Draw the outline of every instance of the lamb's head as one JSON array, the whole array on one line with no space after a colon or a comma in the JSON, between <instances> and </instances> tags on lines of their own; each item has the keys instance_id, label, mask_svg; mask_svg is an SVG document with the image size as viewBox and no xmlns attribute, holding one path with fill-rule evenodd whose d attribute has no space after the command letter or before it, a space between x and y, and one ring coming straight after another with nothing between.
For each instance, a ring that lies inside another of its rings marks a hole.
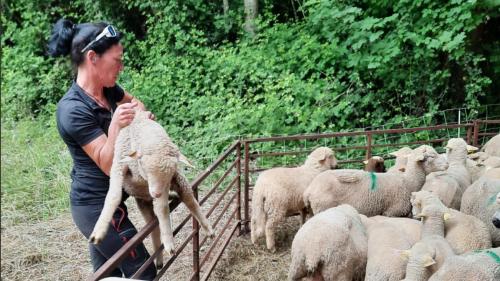
<instances>
[{"instance_id":1,"label":"lamb's head","mask_svg":"<svg viewBox=\"0 0 500 281\"><path fill-rule=\"evenodd\" d=\"M413 156L413 159L422 163L422 166L426 174L428 174L432 172L443 171L448 169L448 162L445 156L438 154L434 148L428 145L423 145L416 148L409 157Z\"/></svg>"},{"instance_id":2,"label":"lamb's head","mask_svg":"<svg viewBox=\"0 0 500 281\"><path fill-rule=\"evenodd\" d=\"M326 147L319 147L312 151L307 158L304 165L318 170L323 171L335 168L337 164L337 160L336 160L334 152L330 148Z\"/></svg>"},{"instance_id":3,"label":"lamb's head","mask_svg":"<svg viewBox=\"0 0 500 281\"><path fill-rule=\"evenodd\" d=\"M420 219L425 220L428 218L438 218L444 220L442 221L447 221L451 216L449 209L445 206L441 204L426 204L428 205L424 205L420 213L419 213L414 217Z\"/></svg>"},{"instance_id":4,"label":"lamb's head","mask_svg":"<svg viewBox=\"0 0 500 281\"><path fill-rule=\"evenodd\" d=\"M435 260L436 256L436 252L435 248L424 242L420 241L413 245L411 249L402 252L402 258L409 261L407 266L415 268L426 268L436 263ZM407 275L407 279L403 280L409 280Z\"/></svg>"},{"instance_id":5,"label":"lamb's head","mask_svg":"<svg viewBox=\"0 0 500 281\"><path fill-rule=\"evenodd\" d=\"M422 190L417 192L413 192L412 191L410 200L412 207L412 213L413 217L417 218L418 215L422 213L422 211L425 206L426 205L431 204L436 205L441 207L445 207L445 206L436 195L431 192L424 190Z\"/></svg>"},{"instance_id":6,"label":"lamb's head","mask_svg":"<svg viewBox=\"0 0 500 281\"><path fill-rule=\"evenodd\" d=\"M448 141L446 147L446 153L448 161L456 161L465 162L466 157L469 151L476 150L477 150L477 148L470 146L468 146L466 142L461 138L453 138L449 140Z\"/></svg>"},{"instance_id":7,"label":"lamb's head","mask_svg":"<svg viewBox=\"0 0 500 281\"><path fill-rule=\"evenodd\" d=\"M365 166L364 170L367 171L373 172L382 173L386 171L383 158L379 156L374 156L369 159L362 162L366 165Z\"/></svg>"},{"instance_id":8,"label":"lamb's head","mask_svg":"<svg viewBox=\"0 0 500 281\"><path fill-rule=\"evenodd\" d=\"M492 221L496 228L500 228L500 192L499 192L496 197L496 205L497 209L493 216Z\"/></svg>"}]
</instances>

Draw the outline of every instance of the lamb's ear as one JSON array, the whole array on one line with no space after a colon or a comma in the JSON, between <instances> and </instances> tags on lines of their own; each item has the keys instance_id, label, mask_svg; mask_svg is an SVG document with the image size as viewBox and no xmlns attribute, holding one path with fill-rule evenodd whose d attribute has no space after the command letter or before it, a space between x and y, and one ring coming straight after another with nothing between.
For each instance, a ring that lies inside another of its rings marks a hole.
<instances>
[{"instance_id":1,"label":"lamb's ear","mask_svg":"<svg viewBox=\"0 0 500 281\"><path fill-rule=\"evenodd\" d=\"M429 255L427 255L424 257L424 261L423 265L424 267L428 267L436 263L434 259Z\"/></svg>"},{"instance_id":2,"label":"lamb's ear","mask_svg":"<svg viewBox=\"0 0 500 281\"><path fill-rule=\"evenodd\" d=\"M195 168L191 163L188 158L181 153L180 152L178 160L185 165L189 167L194 169Z\"/></svg>"},{"instance_id":3,"label":"lamb's ear","mask_svg":"<svg viewBox=\"0 0 500 281\"><path fill-rule=\"evenodd\" d=\"M474 153L480 149L474 146L468 145L467 146L467 152L470 153Z\"/></svg>"},{"instance_id":4,"label":"lamb's ear","mask_svg":"<svg viewBox=\"0 0 500 281\"><path fill-rule=\"evenodd\" d=\"M366 166L368 164L368 160L364 160L363 162Z\"/></svg>"},{"instance_id":5,"label":"lamb's ear","mask_svg":"<svg viewBox=\"0 0 500 281\"><path fill-rule=\"evenodd\" d=\"M422 154L415 157L417 158L414 158L418 161L424 161L425 160L425 156Z\"/></svg>"},{"instance_id":6,"label":"lamb's ear","mask_svg":"<svg viewBox=\"0 0 500 281\"><path fill-rule=\"evenodd\" d=\"M416 218L424 218L428 216L423 212L420 213L415 215Z\"/></svg>"}]
</instances>

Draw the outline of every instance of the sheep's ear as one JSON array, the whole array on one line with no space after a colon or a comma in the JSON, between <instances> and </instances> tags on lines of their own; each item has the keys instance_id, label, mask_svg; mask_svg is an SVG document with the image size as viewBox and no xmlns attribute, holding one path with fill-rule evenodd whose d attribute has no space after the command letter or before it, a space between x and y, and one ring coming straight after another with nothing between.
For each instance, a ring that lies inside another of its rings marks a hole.
<instances>
[{"instance_id":1,"label":"sheep's ear","mask_svg":"<svg viewBox=\"0 0 500 281\"><path fill-rule=\"evenodd\" d=\"M403 250L401 251L400 252L400 257L404 260L408 260L410 255L410 250Z\"/></svg>"},{"instance_id":2,"label":"sheep's ear","mask_svg":"<svg viewBox=\"0 0 500 281\"><path fill-rule=\"evenodd\" d=\"M434 259L429 255L428 254L425 258L424 263L423 262L424 267L428 267L436 263Z\"/></svg>"},{"instance_id":3,"label":"sheep's ear","mask_svg":"<svg viewBox=\"0 0 500 281\"><path fill-rule=\"evenodd\" d=\"M415 215L416 218L424 218L428 216L423 212L420 213Z\"/></svg>"},{"instance_id":4,"label":"sheep's ear","mask_svg":"<svg viewBox=\"0 0 500 281\"><path fill-rule=\"evenodd\" d=\"M450 220L449 219L451 218L451 214L447 212L443 214L443 217L444 221Z\"/></svg>"},{"instance_id":5,"label":"sheep's ear","mask_svg":"<svg viewBox=\"0 0 500 281\"><path fill-rule=\"evenodd\" d=\"M425 159L425 158L424 154L420 154L422 155L418 155L415 159L418 161L424 161Z\"/></svg>"},{"instance_id":6,"label":"sheep's ear","mask_svg":"<svg viewBox=\"0 0 500 281\"><path fill-rule=\"evenodd\" d=\"M474 153L480 149L474 146L468 145L467 146L467 152L470 153Z\"/></svg>"},{"instance_id":7,"label":"sheep's ear","mask_svg":"<svg viewBox=\"0 0 500 281\"><path fill-rule=\"evenodd\" d=\"M366 166L368 164L368 160L364 160L363 162Z\"/></svg>"},{"instance_id":8,"label":"sheep's ear","mask_svg":"<svg viewBox=\"0 0 500 281\"><path fill-rule=\"evenodd\" d=\"M194 169L195 168L191 163L188 158L181 153L180 153L179 157L179 161L185 165L189 167Z\"/></svg>"}]
</instances>

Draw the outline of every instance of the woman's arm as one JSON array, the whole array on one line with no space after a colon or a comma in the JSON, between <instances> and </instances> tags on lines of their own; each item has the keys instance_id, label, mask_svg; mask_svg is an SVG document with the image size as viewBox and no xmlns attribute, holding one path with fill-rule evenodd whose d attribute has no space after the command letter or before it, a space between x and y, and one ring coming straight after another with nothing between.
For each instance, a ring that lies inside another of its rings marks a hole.
<instances>
[{"instance_id":1,"label":"woman's arm","mask_svg":"<svg viewBox=\"0 0 500 281\"><path fill-rule=\"evenodd\" d=\"M118 106L114 114L108 131L108 135L103 134L84 146L82 148L104 173L109 176L114 153L114 146L120 129L130 124L134 118L135 112L134 108L138 106L138 102L133 102L129 103L124 103Z\"/></svg>"}]
</instances>

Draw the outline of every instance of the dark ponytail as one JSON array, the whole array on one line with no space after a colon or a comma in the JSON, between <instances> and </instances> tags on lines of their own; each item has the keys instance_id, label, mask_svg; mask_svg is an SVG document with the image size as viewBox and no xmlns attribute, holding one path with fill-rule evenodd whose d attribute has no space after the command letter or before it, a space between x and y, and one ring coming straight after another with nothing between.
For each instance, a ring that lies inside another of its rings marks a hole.
<instances>
[{"instance_id":1,"label":"dark ponytail","mask_svg":"<svg viewBox=\"0 0 500 281\"><path fill-rule=\"evenodd\" d=\"M48 43L48 54L53 57L62 56L68 55L71 50L72 42L75 32L74 25L71 21L64 19L60 19L54 26L52 30L51 36Z\"/></svg>"},{"instance_id":2,"label":"dark ponytail","mask_svg":"<svg viewBox=\"0 0 500 281\"><path fill-rule=\"evenodd\" d=\"M69 20L61 19L56 22L53 28L47 47L48 47L47 53L53 57L70 55L71 61L74 67L78 66L84 61L85 53L89 51L83 53L80 51L98 36L108 24L104 22L94 23L83 23L76 25ZM93 50L100 55L116 44L118 44L122 36L120 32L117 32L117 36L110 38L104 37L97 42L93 43L89 49Z\"/></svg>"}]
</instances>

